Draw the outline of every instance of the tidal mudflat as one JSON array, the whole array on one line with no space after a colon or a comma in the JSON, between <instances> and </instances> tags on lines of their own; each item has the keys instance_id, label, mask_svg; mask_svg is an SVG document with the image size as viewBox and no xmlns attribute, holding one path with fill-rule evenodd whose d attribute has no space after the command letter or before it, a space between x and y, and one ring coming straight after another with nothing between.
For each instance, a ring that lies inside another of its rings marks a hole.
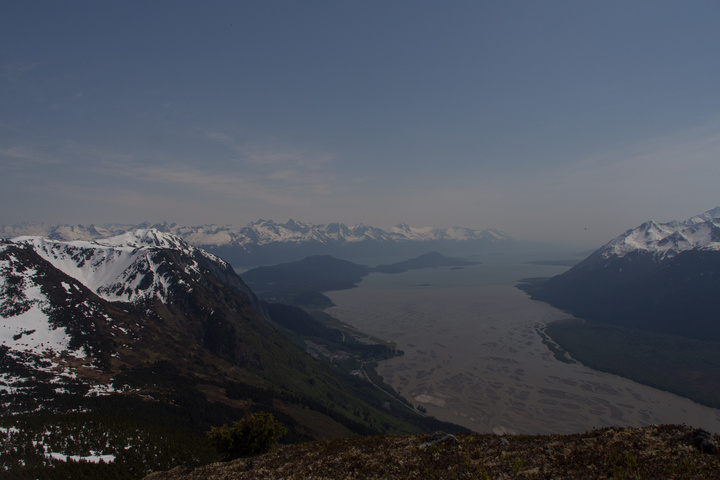
<instances>
[{"instance_id":1,"label":"tidal mudflat","mask_svg":"<svg viewBox=\"0 0 720 480\"><path fill-rule=\"evenodd\" d=\"M503 283L443 281L433 282L433 270L391 277L373 273L355 289L327 293L336 305L327 312L363 332L396 343L405 355L379 363L378 372L386 382L415 404L424 406L430 415L459 424L479 433L574 433L605 426L643 426L651 424L684 424L720 433L720 410L704 407L682 397L645 386L624 378L593 370L577 363L568 364L556 359L545 344L538 330L548 323L567 318L567 314L544 303L534 301L507 281ZM436 278L452 278L453 272L435 271ZM470 278L472 271L458 274Z\"/></svg>"}]
</instances>

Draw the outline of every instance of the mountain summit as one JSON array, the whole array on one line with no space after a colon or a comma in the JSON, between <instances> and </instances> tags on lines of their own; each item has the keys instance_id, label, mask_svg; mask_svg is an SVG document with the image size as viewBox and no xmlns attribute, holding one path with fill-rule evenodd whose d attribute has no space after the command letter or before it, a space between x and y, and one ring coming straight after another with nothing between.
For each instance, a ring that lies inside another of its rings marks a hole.
<instances>
[{"instance_id":1,"label":"mountain summit","mask_svg":"<svg viewBox=\"0 0 720 480\"><path fill-rule=\"evenodd\" d=\"M258 310L256 297L224 261L169 234L150 229L143 229L113 237L92 241L78 240L66 242L39 237L19 237L0 244L0 310L2 333L0 340L4 360L15 365L1 380L6 392L13 392L15 397L36 395L33 403L39 408L54 409L49 404L59 399L54 394L48 397L48 405L42 407L42 396L26 381L37 368L39 376L59 385L69 382L76 386L73 393L115 390L118 372L135 368L147 361L170 361L186 373L203 371L186 360L193 358L210 363L225 361L251 369L271 366L281 339ZM247 342L266 346L256 352L248 352ZM12 408L23 409L23 402L17 402Z\"/></svg>"},{"instance_id":2,"label":"mountain summit","mask_svg":"<svg viewBox=\"0 0 720 480\"><path fill-rule=\"evenodd\" d=\"M606 259L614 257L620 257L637 252L648 253L660 261L672 258L683 251L694 250L705 250L716 251L720 250L720 206L681 222L657 223L653 221L648 221L637 227L629 230L611 241L598 250L598 255Z\"/></svg>"},{"instance_id":3,"label":"mountain summit","mask_svg":"<svg viewBox=\"0 0 720 480\"><path fill-rule=\"evenodd\" d=\"M716 319L720 308L720 245L720 206L684 221L661 223L649 221L616 237L570 270L543 283L522 286L535 298L567 310L584 319L627 327L706 340L720 341L720 329Z\"/></svg>"},{"instance_id":4,"label":"mountain summit","mask_svg":"<svg viewBox=\"0 0 720 480\"><path fill-rule=\"evenodd\" d=\"M186 275L193 279L201 278L201 269L210 267L228 274L231 266L219 258L200 249L191 246L176 236L153 229L139 229L109 238L90 241L77 240L68 242L37 237L19 237L12 240L16 244L29 246L42 258L58 269L76 280L105 300L130 302L142 299L157 298L166 304L177 288L187 282L180 277ZM171 250L173 255L183 259L181 273L167 267ZM244 294L250 299L250 290L245 288Z\"/></svg>"}]
</instances>

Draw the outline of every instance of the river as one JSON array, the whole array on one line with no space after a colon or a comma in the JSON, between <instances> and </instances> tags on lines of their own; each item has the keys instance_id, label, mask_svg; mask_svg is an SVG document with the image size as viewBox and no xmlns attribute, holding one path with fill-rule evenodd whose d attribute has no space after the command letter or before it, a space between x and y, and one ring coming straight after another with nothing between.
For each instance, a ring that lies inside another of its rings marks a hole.
<instances>
[{"instance_id":1,"label":"river","mask_svg":"<svg viewBox=\"0 0 720 480\"><path fill-rule=\"evenodd\" d=\"M361 331L394 343L405 354L380 363L377 370L385 381L417 406L423 405L431 416L458 424L477 432L545 434L582 432L603 426L640 426L659 423L685 424L720 433L720 411L699 405L690 400L613 375L593 370L578 363L569 364L556 359L543 342L538 330L551 321L568 318L568 314L542 302L534 301L514 286L521 277L556 275L569 268L527 263L527 254L477 257L484 263L459 269L446 268L414 270L399 274L370 274L354 289L326 293L335 304L328 313Z\"/></svg>"}]
</instances>

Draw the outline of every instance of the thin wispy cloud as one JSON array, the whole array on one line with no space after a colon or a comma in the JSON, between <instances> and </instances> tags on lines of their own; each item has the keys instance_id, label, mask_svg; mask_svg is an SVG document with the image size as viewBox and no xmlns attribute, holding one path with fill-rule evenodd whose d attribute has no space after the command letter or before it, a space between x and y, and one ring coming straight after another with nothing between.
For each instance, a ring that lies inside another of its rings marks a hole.
<instances>
[{"instance_id":1,"label":"thin wispy cloud","mask_svg":"<svg viewBox=\"0 0 720 480\"><path fill-rule=\"evenodd\" d=\"M0 145L0 168L17 167L30 167L34 166L38 167L42 166L64 164L63 160L49 154L45 149L36 147L34 145L20 144L6 146Z\"/></svg>"},{"instance_id":2,"label":"thin wispy cloud","mask_svg":"<svg viewBox=\"0 0 720 480\"><path fill-rule=\"evenodd\" d=\"M1 78L9 82L21 82L26 74L34 70L38 67L37 63L30 62L28 63L22 63L4 64L2 67L2 71Z\"/></svg>"},{"instance_id":3,"label":"thin wispy cloud","mask_svg":"<svg viewBox=\"0 0 720 480\"><path fill-rule=\"evenodd\" d=\"M614 149L578 161L570 167L551 169L541 176L518 178L514 186L506 193L498 192L498 201L511 202L511 196L518 200L516 212L539 231L548 218L547 211L554 211L555 232L565 229L575 232L589 228L607 233L593 240L600 243L647 220L669 221L675 219L682 220L720 203L720 197L717 192L717 182L720 177L720 123L713 120L708 123L678 132L643 140L619 149ZM512 185L513 181L503 178L499 185ZM526 235L531 235L531 228Z\"/></svg>"},{"instance_id":4,"label":"thin wispy cloud","mask_svg":"<svg viewBox=\"0 0 720 480\"><path fill-rule=\"evenodd\" d=\"M41 191L37 189L38 194L43 193L54 198L71 199L69 203L82 202L87 205L86 210L87 217L89 222L98 224L113 223L134 223L176 220L177 211L181 210L196 223L212 223L212 218L208 213L204 203L199 203L195 197L184 195L169 196L166 192L160 191L131 189L124 187L113 187L90 185L52 183L43 187ZM68 204L65 199L59 208L65 208ZM112 216L112 221L108 222L108 214Z\"/></svg>"},{"instance_id":5,"label":"thin wispy cloud","mask_svg":"<svg viewBox=\"0 0 720 480\"><path fill-rule=\"evenodd\" d=\"M316 153L299 150L293 151L285 151L269 150L258 148L246 148L239 152L243 154L242 159L253 165L271 167L294 167L298 169L303 169L315 171L324 168L333 161L333 157L325 153Z\"/></svg>"},{"instance_id":6,"label":"thin wispy cloud","mask_svg":"<svg viewBox=\"0 0 720 480\"><path fill-rule=\"evenodd\" d=\"M85 178L96 175L99 183L104 178L129 178L146 188L153 183L199 190L211 195L217 195L227 199L239 200L247 198L261 199L274 204L297 201L302 197L330 195L343 188L344 179L331 171L318 171L320 165L330 163L328 155L313 156L305 152L278 151L274 150L265 152L256 149L236 166L218 173L203 167L202 160L194 157L180 158L170 158L165 154L145 151L131 153L96 144L87 144L75 141L63 141L56 144L18 145L0 147L0 157L5 158L4 165L62 165L67 168L68 182L72 183L75 177L70 174L75 170Z\"/></svg>"},{"instance_id":7,"label":"thin wispy cloud","mask_svg":"<svg viewBox=\"0 0 720 480\"><path fill-rule=\"evenodd\" d=\"M130 176L140 181L152 183L153 182L200 190L209 194L221 196L228 199L240 200L250 198L263 200L274 204L291 203L307 197L337 193L336 183L327 178L301 174L296 171L279 171L263 177L253 173L245 175L240 171L213 173L187 165L174 164L150 165L148 166L138 165L116 171L118 175Z\"/></svg>"},{"instance_id":8,"label":"thin wispy cloud","mask_svg":"<svg viewBox=\"0 0 720 480\"><path fill-rule=\"evenodd\" d=\"M648 173L660 172L670 169L674 171L693 172L698 168L720 166L720 134L720 121L713 119L704 124L680 131L675 131L664 135L642 140L622 148L607 151L577 162L568 168L568 175L580 174L585 171L591 173L611 169L629 169L635 171L644 170Z\"/></svg>"},{"instance_id":9,"label":"thin wispy cloud","mask_svg":"<svg viewBox=\"0 0 720 480\"><path fill-rule=\"evenodd\" d=\"M277 206L307 204L325 197L339 194L345 187L345 178L328 171L317 171L314 167L317 163L299 160L299 156L288 152L281 154L273 152L264 154L256 150L254 159L263 158L271 160L264 162L236 165L231 168L224 168L219 172L203 167L203 160L192 157L180 158L170 158L166 155L146 152L142 155L133 155L97 145L87 145L76 142L65 142L63 146L64 154L73 158L76 163L74 168L82 169L84 176L93 175L105 178L129 179L138 191L146 191L157 185L165 189L185 192L192 191L210 198L240 203L245 202L261 202Z\"/></svg>"},{"instance_id":10,"label":"thin wispy cloud","mask_svg":"<svg viewBox=\"0 0 720 480\"><path fill-rule=\"evenodd\" d=\"M251 143L244 143L237 140L231 135L219 132L210 132L206 134L207 139L220 144L228 148L236 155L238 160L245 164L261 167L280 167L316 170L324 168L334 161L334 156L326 152L313 151L297 147L291 148L275 145L271 141L269 145L258 145L257 142Z\"/></svg>"}]
</instances>

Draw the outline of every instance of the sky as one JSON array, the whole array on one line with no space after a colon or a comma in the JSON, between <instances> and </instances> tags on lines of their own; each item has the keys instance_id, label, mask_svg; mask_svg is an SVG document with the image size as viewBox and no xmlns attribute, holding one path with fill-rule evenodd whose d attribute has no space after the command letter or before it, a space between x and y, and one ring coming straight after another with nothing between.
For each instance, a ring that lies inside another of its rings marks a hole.
<instances>
[{"instance_id":1,"label":"sky","mask_svg":"<svg viewBox=\"0 0 720 480\"><path fill-rule=\"evenodd\" d=\"M412 0L62 1L25 0L0 2L0 225L27 222L66 224L163 222L242 225L257 220L360 223L384 228L403 222L412 226L497 228L520 240L540 240L580 246L598 246L647 220L682 220L720 205L720 2L695 0L440 1Z\"/></svg>"}]
</instances>

